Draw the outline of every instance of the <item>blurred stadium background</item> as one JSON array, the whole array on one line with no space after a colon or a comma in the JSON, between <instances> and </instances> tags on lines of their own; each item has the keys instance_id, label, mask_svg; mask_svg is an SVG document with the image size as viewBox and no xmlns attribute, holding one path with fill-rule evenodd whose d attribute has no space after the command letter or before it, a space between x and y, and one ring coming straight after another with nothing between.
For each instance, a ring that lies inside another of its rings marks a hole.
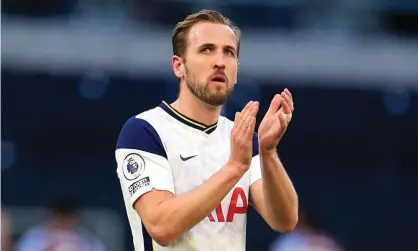
<instances>
[{"instance_id":1,"label":"blurred stadium background","mask_svg":"<svg viewBox=\"0 0 418 251\"><path fill-rule=\"evenodd\" d=\"M262 115L274 94L287 87L293 92L296 110L293 121L282 144L280 154L295 185L304 207L316 212L315 228L337 241L346 251L418 251L418 0L124 0L3 0L1 7L2 104L1 161L2 250L9 251L17 250L18 243L28 230L45 221L51 205L65 198L73 198L79 211L79 224L98 238L109 251L132 251L132 238L115 169L114 150L119 131L126 119L135 114L159 104L161 100L174 101L178 85L171 71L171 28L189 13L205 8L216 9L230 17L243 31L241 66L235 93L222 112L229 117L249 99L260 100ZM284 236L271 231L255 212L250 208L247 229L248 251L269 250L275 240ZM296 246L285 250L300 251ZM8 236L11 244L6 247Z\"/></svg>"}]
</instances>

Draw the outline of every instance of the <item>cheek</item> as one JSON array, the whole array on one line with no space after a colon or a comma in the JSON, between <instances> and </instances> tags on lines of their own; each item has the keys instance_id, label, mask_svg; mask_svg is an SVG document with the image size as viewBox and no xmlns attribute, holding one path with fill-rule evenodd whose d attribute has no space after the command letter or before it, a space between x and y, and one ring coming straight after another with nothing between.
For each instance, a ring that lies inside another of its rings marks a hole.
<instances>
[{"instance_id":1,"label":"cheek","mask_svg":"<svg viewBox=\"0 0 418 251\"><path fill-rule=\"evenodd\" d=\"M236 83L237 79L238 68L236 67L231 67L229 72L228 73L229 80L234 84Z\"/></svg>"},{"instance_id":2,"label":"cheek","mask_svg":"<svg viewBox=\"0 0 418 251\"><path fill-rule=\"evenodd\" d=\"M187 65L187 73L189 76L193 76L193 77L198 79L202 78L205 72L205 69L203 65L199 62L189 62Z\"/></svg>"}]
</instances>

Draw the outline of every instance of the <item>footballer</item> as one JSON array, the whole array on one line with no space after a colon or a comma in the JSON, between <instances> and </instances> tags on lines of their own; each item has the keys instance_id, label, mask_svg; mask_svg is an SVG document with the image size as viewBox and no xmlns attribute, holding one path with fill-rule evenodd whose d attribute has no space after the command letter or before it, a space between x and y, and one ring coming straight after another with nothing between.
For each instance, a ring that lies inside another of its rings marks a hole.
<instances>
[{"instance_id":1,"label":"footballer","mask_svg":"<svg viewBox=\"0 0 418 251\"><path fill-rule=\"evenodd\" d=\"M227 101L237 81L240 47L240 30L218 11L203 10L185 18L174 27L172 38L173 53L172 60L172 70L179 81L180 89L178 98L171 103L164 101L157 107L143 112L128 119L121 130L116 147L117 174L119 178L136 251L144 251L142 225L153 239L153 251L245 251L247 211L249 205L253 206L274 231L287 232L293 230L298 220L298 197L285 169L278 156L277 147L289 124L294 108L292 95L287 88L274 96L267 111L255 132L256 118L259 108L258 101L250 101L241 111L236 113L232 121L220 115L222 105Z\"/></svg>"}]
</instances>

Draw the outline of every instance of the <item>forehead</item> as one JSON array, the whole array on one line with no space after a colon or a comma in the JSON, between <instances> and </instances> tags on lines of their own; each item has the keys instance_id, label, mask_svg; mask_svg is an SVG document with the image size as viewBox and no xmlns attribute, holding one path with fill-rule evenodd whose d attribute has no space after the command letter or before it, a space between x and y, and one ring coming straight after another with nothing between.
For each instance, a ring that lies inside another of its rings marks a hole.
<instances>
[{"instance_id":1,"label":"forehead","mask_svg":"<svg viewBox=\"0 0 418 251\"><path fill-rule=\"evenodd\" d=\"M189 43L190 47L195 47L204 44L213 44L223 46L227 46L225 45L231 46L235 48L237 47L237 42L236 37L232 29L228 26L223 24L219 24L206 22L199 22L191 27L189 34Z\"/></svg>"}]
</instances>

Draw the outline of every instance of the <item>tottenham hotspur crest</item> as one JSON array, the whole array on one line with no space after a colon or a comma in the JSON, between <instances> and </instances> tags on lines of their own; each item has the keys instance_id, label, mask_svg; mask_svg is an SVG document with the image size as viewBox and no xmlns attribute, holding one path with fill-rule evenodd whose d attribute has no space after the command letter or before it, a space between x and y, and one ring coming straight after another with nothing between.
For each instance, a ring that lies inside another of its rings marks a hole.
<instances>
[{"instance_id":1,"label":"tottenham hotspur crest","mask_svg":"<svg viewBox=\"0 0 418 251\"><path fill-rule=\"evenodd\" d=\"M129 154L125 159L123 163L123 167L122 167L124 175L127 180L133 180L140 176L144 171L145 167L145 162L144 160L140 155L136 154Z\"/></svg>"}]
</instances>

